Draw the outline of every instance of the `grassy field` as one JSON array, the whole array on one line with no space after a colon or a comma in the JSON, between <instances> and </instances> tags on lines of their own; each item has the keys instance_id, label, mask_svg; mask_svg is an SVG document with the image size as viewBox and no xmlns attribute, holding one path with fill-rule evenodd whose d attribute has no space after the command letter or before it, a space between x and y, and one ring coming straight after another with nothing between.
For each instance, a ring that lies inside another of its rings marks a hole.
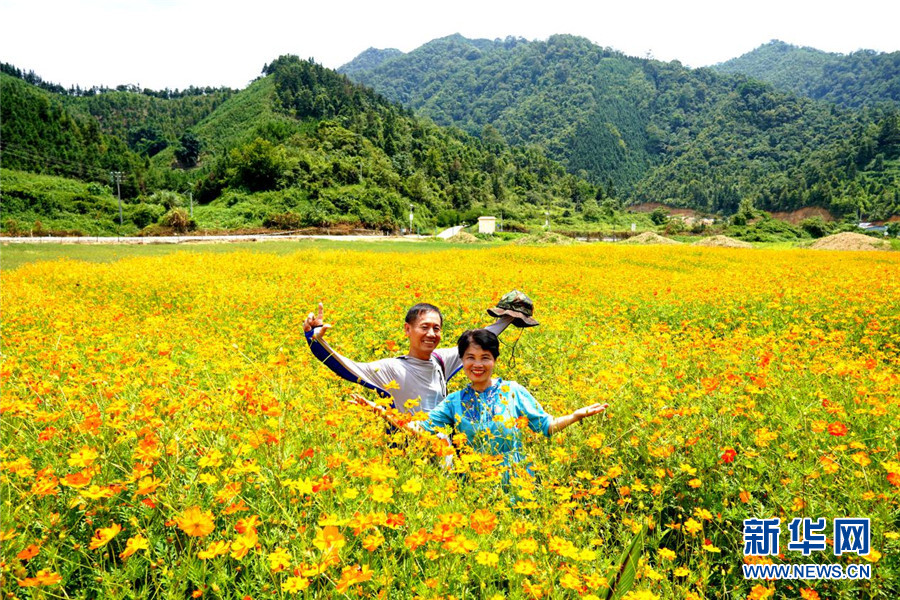
<instances>
[{"instance_id":1,"label":"grassy field","mask_svg":"<svg viewBox=\"0 0 900 600\"><path fill-rule=\"evenodd\" d=\"M116 244L79 245L73 244L5 244L0 247L0 270L7 271L32 262L63 259L107 263L129 258L166 256L172 254L185 254L194 255L245 252L278 255L284 255L311 249L327 251L360 251L381 253L388 252L435 252L454 248L467 249L482 247L490 244L455 244L437 240L397 241L383 241L377 239L372 241L339 241L314 239L293 241L175 244L150 244L146 245Z\"/></svg>"}]
</instances>

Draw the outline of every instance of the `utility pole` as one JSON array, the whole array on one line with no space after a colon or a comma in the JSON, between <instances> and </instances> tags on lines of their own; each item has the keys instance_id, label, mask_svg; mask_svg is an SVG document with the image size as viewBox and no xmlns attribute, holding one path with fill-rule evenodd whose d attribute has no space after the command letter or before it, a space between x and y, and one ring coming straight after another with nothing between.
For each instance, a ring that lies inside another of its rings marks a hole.
<instances>
[{"instance_id":1,"label":"utility pole","mask_svg":"<svg viewBox=\"0 0 900 600\"><path fill-rule=\"evenodd\" d=\"M123 172L119 171L111 171L110 173L115 183L116 183L118 200L119 212L119 224L121 229L123 222L123 216L121 198L120 186L123 176Z\"/></svg>"},{"instance_id":2,"label":"utility pole","mask_svg":"<svg viewBox=\"0 0 900 600\"><path fill-rule=\"evenodd\" d=\"M413 206L411 203L410 208L409 219L410 223L409 230L409 234L412 235L413 221Z\"/></svg>"},{"instance_id":3,"label":"utility pole","mask_svg":"<svg viewBox=\"0 0 900 600\"><path fill-rule=\"evenodd\" d=\"M192 191L193 190L189 191L190 205L190 218L193 219L193 200Z\"/></svg>"}]
</instances>

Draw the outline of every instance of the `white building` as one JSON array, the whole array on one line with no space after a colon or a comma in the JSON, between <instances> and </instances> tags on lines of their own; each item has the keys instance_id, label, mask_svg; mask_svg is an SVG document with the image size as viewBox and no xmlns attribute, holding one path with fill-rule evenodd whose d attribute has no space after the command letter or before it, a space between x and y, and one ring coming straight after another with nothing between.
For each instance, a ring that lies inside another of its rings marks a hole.
<instances>
[{"instance_id":1,"label":"white building","mask_svg":"<svg viewBox=\"0 0 900 600\"><path fill-rule=\"evenodd\" d=\"M490 216L483 216L478 218L479 233L491 234L495 234L496 222L496 217Z\"/></svg>"}]
</instances>

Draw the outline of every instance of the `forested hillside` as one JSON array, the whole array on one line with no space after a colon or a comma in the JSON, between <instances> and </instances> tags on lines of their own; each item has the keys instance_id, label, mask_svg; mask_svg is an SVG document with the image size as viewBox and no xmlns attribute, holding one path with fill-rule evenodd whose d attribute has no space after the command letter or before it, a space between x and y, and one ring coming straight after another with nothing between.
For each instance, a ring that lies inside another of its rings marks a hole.
<instances>
[{"instance_id":1,"label":"forested hillside","mask_svg":"<svg viewBox=\"0 0 900 600\"><path fill-rule=\"evenodd\" d=\"M846 55L826 52L808 47L799 47L775 40L746 54L713 67L718 73L741 74L770 83L780 90L853 108L872 107L886 104L900 107L900 52L882 53L869 50L861 50Z\"/></svg>"},{"instance_id":2,"label":"forested hillside","mask_svg":"<svg viewBox=\"0 0 900 600\"><path fill-rule=\"evenodd\" d=\"M574 36L553 36L547 42L518 40L471 40L455 35L430 42L408 54L385 58L370 69L346 69L352 78L442 124L458 126L475 135L503 139L510 144L538 146L573 172L605 188L606 193L631 201L653 201L729 214L735 212L742 198L768 210L789 210L815 203L838 214L865 212L876 218L900 212L897 114L892 110L861 112L803 98L739 76L627 56Z\"/></svg>"},{"instance_id":3,"label":"forested hillside","mask_svg":"<svg viewBox=\"0 0 900 600\"><path fill-rule=\"evenodd\" d=\"M454 128L441 128L332 71L289 55L266 65L262 76L241 92L205 95L201 98L152 98L137 92L119 91L86 98L56 93L3 74L3 166L11 186L4 191L15 199L3 213L4 219L27 221L37 216L30 206L50 207L43 224L65 229L66 215L106 215L115 205L100 188L87 193L77 186L50 179L29 181L22 172L63 175L86 181L108 182L110 170L125 171L126 233L156 222L181 225L188 190L198 204L196 220L199 226L225 228L264 226L285 228L342 223L394 229L406 223L412 206L416 225L452 224L462 218L472 219L485 211L505 214L508 224L580 212L585 202L605 199L602 189L570 174L535 148L509 147L498 139L479 139ZM190 161L185 159L185 140L191 141ZM55 184L62 191L48 201ZM153 140L164 142L164 148L154 147Z\"/></svg>"}]
</instances>

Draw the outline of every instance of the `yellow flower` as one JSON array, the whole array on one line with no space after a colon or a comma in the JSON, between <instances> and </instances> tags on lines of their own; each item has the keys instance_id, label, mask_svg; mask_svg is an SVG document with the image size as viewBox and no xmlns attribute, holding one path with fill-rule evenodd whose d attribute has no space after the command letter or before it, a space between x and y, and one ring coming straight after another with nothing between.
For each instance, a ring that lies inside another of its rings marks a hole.
<instances>
[{"instance_id":1,"label":"yellow flower","mask_svg":"<svg viewBox=\"0 0 900 600\"><path fill-rule=\"evenodd\" d=\"M874 563L878 562L882 556L882 553L875 549L871 549L869 555L861 555L861 557L867 561Z\"/></svg>"},{"instance_id":2,"label":"yellow flower","mask_svg":"<svg viewBox=\"0 0 900 600\"><path fill-rule=\"evenodd\" d=\"M365 537L362 542L365 549L369 551L374 551L384 543L385 539L382 533L376 529L375 532Z\"/></svg>"},{"instance_id":3,"label":"yellow flower","mask_svg":"<svg viewBox=\"0 0 900 600\"><path fill-rule=\"evenodd\" d=\"M534 562L530 560L519 560L514 564L513 569L515 573L527 576L531 575L536 572L536 566Z\"/></svg>"},{"instance_id":4,"label":"yellow flower","mask_svg":"<svg viewBox=\"0 0 900 600\"><path fill-rule=\"evenodd\" d=\"M701 523L697 522L695 519L691 518L684 523L684 528L689 534L694 535L701 531L703 527Z\"/></svg>"},{"instance_id":5,"label":"yellow flower","mask_svg":"<svg viewBox=\"0 0 900 600\"><path fill-rule=\"evenodd\" d=\"M370 489L370 496L373 501L381 503L392 503L393 490L390 485L375 484Z\"/></svg>"},{"instance_id":6,"label":"yellow flower","mask_svg":"<svg viewBox=\"0 0 900 600\"><path fill-rule=\"evenodd\" d=\"M214 484L218 482L218 477L210 473L202 473L197 477L198 482L202 484L210 485Z\"/></svg>"},{"instance_id":7,"label":"yellow flower","mask_svg":"<svg viewBox=\"0 0 900 600\"><path fill-rule=\"evenodd\" d=\"M258 541L258 535L255 530L250 529L235 538L231 545L231 557L237 560L242 560L256 545Z\"/></svg>"},{"instance_id":8,"label":"yellow flower","mask_svg":"<svg viewBox=\"0 0 900 600\"><path fill-rule=\"evenodd\" d=\"M567 572L560 577L560 586L564 588L574 590L578 590L581 586L581 582L578 576L572 574Z\"/></svg>"},{"instance_id":9,"label":"yellow flower","mask_svg":"<svg viewBox=\"0 0 900 600\"><path fill-rule=\"evenodd\" d=\"M83 469L91 465L99 457L99 453L94 448L84 447L76 453L71 454L67 462L70 466Z\"/></svg>"},{"instance_id":10,"label":"yellow flower","mask_svg":"<svg viewBox=\"0 0 900 600\"><path fill-rule=\"evenodd\" d=\"M211 511L204 511L197 506L193 506L185 510L176 520L178 527L188 535L194 537L203 537L211 533L215 528L213 517Z\"/></svg>"},{"instance_id":11,"label":"yellow flower","mask_svg":"<svg viewBox=\"0 0 900 600\"><path fill-rule=\"evenodd\" d=\"M313 545L320 550L325 551L332 549L337 550L345 546L346 542L343 536L340 532L337 527L331 526L327 526L318 531L313 541Z\"/></svg>"},{"instance_id":12,"label":"yellow flower","mask_svg":"<svg viewBox=\"0 0 900 600\"><path fill-rule=\"evenodd\" d=\"M674 560L676 557L676 553L668 548L661 548L657 551L660 557L666 560Z\"/></svg>"},{"instance_id":13,"label":"yellow flower","mask_svg":"<svg viewBox=\"0 0 900 600\"><path fill-rule=\"evenodd\" d=\"M421 480L417 478L412 478L403 484L401 488L403 492L410 494L418 494L421 490L423 486Z\"/></svg>"},{"instance_id":14,"label":"yellow flower","mask_svg":"<svg viewBox=\"0 0 900 600\"><path fill-rule=\"evenodd\" d=\"M162 483L162 481L153 476L145 476L140 479L137 485L137 488L134 493L136 495L148 495L154 492Z\"/></svg>"},{"instance_id":15,"label":"yellow flower","mask_svg":"<svg viewBox=\"0 0 900 600\"><path fill-rule=\"evenodd\" d=\"M493 552L482 551L477 554L476 558L476 562L481 565L488 566L496 566L499 562L499 555Z\"/></svg>"},{"instance_id":16,"label":"yellow flower","mask_svg":"<svg viewBox=\"0 0 900 600\"><path fill-rule=\"evenodd\" d=\"M81 492L81 495L89 499L111 498L114 495L112 491L107 488L102 488L95 484L90 486L90 488Z\"/></svg>"},{"instance_id":17,"label":"yellow flower","mask_svg":"<svg viewBox=\"0 0 900 600\"><path fill-rule=\"evenodd\" d=\"M94 550L105 546L123 529L118 524L112 523L110 527L97 529L90 542L89 549Z\"/></svg>"},{"instance_id":18,"label":"yellow flower","mask_svg":"<svg viewBox=\"0 0 900 600\"><path fill-rule=\"evenodd\" d=\"M125 550L120 553L119 557L124 560L140 550L149 550L149 541L141 535L135 535L127 540Z\"/></svg>"},{"instance_id":19,"label":"yellow flower","mask_svg":"<svg viewBox=\"0 0 900 600\"><path fill-rule=\"evenodd\" d=\"M223 540L211 542L205 550L202 550L197 553L197 557L203 560L213 559L217 556L229 553L230 546L229 542Z\"/></svg>"},{"instance_id":20,"label":"yellow flower","mask_svg":"<svg viewBox=\"0 0 900 600\"><path fill-rule=\"evenodd\" d=\"M689 575L690 575L690 571L686 568L682 567L680 567L673 570L673 575L677 577L685 577Z\"/></svg>"},{"instance_id":21,"label":"yellow flower","mask_svg":"<svg viewBox=\"0 0 900 600\"><path fill-rule=\"evenodd\" d=\"M291 559L290 553L286 550L282 548L277 548L267 556L270 570L275 573L280 572L290 567Z\"/></svg>"},{"instance_id":22,"label":"yellow flower","mask_svg":"<svg viewBox=\"0 0 900 600\"><path fill-rule=\"evenodd\" d=\"M281 587L282 591L292 594L296 594L308 588L310 584L309 578L301 577L289 577L283 582Z\"/></svg>"}]
</instances>

